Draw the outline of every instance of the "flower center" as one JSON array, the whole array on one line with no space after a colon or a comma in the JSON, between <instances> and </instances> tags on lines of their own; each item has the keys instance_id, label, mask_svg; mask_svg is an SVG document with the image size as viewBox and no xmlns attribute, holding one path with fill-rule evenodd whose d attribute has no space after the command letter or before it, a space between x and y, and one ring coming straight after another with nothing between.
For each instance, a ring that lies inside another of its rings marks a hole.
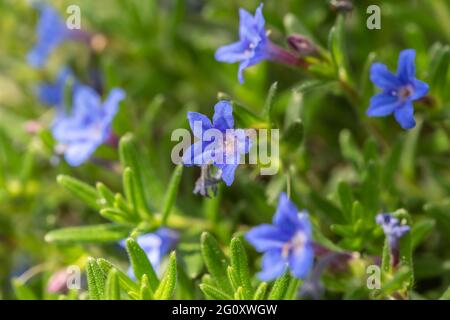
<instances>
[{"instance_id":1,"label":"flower center","mask_svg":"<svg viewBox=\"0 0 450 320\"><path fill-rule=\"evenodd\" d=\"M403 101L407 99L413 94L414 90L412 86L411 85L407 85L400 88L397 93L400 99Z\"/></svg>"},{"instance_id":2,"label":"flower center","mask_svg":"<svg viewBox=\"0 0 450 320\"><path fill-rule=\"evenodd\" d=\"M296 252L302 251L307 241L307 238L303 231L298 231L291 240L283 245L282 250L282 256L283 258L287 258L292 250Z\"/></svg>"}]
</instances>

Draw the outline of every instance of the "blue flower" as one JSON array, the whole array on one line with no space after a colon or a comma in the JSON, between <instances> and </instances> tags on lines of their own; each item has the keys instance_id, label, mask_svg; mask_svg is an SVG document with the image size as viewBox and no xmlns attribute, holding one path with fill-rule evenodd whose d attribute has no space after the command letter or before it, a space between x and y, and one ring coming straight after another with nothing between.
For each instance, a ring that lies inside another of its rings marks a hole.
<instances>
[{"instance_id":1,"label":"blue flower","mask_svg":"<svg viewBox=\"0 0 450 320\"><path fill-rule=\"evenodd\" d=\"M266 224L255 227L246 234L246 240L253 245L258 252L264 253L262 264L262 270L259 274L260 279L264 281L269 281L282 275L288 265L294 276L303 279L307 277L313 265L314 255L311 226L308 215L306 211L299 212L295 205L287 198L286 194L282 193L279 202L277 210L274 216L272 225Z\"/></svg>"},{"instance_id":2,"label":"blue flower","mask_svg":"<svg viewBox=\"0 0 450 320\"><path fill-rule=\"evenodd\" d=\"M398 219L394 217L390 214L378 214L376 217L376 223L380 225L383 229L384 233L388 240L389 246L392 250L397 250L398 248L399 239L405 235L406 233L410 231L410 226L406 225L402 225Z\"/></svg>"},{"instance_id":3,"label":"blue flower","mask_svg":"<svg viewBox=\"0 0 450 320\"><path fill-rule=\"evenodd\" d=\"M195 112L188 112L187 116L191 128L195 137L200 139L187 149L183 156L183 163L188 166L191 165L209 165L211 164L220 169L221 173L221 179L229 186L233 183L234 179L235 171L240 162L240 156L249 152L251 146L251 142L244 129L234 129L234 121L231 103L223 100L218 102L214 107L215 111L212 123L205 115Z\"/></svg>"},{"instance_id":4,"label":"blue flower","mask_svg":"<svg viewBox=\"0 0 450 320\"><path fill-rule=\"evenodd\" d=\"M256 11L255 15L253 16L247 11L241 8L239 11L240 18L239 35L240 40L232 44L224 46L218 49L215 54L215 59L222 62L233 63L240 62L238 74L238 78L241 83L244 83L243 72L246 68L256 64L268 58L268 40L265 28L265 21L262 12L263 4L260 4Z\"/></svg>"},{"instance_id":5,"label":"blue flower","mask_svg":"<svg viewBox=\"0 0 450 320\"><path fill-rule=\"evenodd\" d=\"M141 248L143 249L156 272L159 271L161 262L164 256L172 250L176 245L179 239L179 236L177 232L171 229L165 228L160 228L153 233L144 234L136 238L136 241ZM128 275L133 279L136 280L131 266L128 271ZM121 240L120 245L125 248L125 240Z\"/></svg>"},{"instance_id":6,"label":"blue flower","mask_svg":"<svg viewBox=\"0 0 450 320\"><path fill-rule=\"evenodd\" d=\"M78 85L73 92L73 103L70 112L66 110L58 110L57 114L52 127L52 132L64 154L66 161L72 166L78 166L88 160L98 147L108 139L110 135L112 122L118 110L119 102L124 99L125 93L120 89L112 89L105 102L102 103L100 96L90 87L83 85Z\"/></svg>"},{"instance_id":7,"label":"blue flower","mask_svg":"<svg viewBox=\"0 0 450 320\"><path fill-rule=\"evenodd\" d=\"M28 54L27 59L29 64L34 67L38 68L44 65L48 57L54 49L56 47L66 40L70 38L71 33L55 9L48 5L43 3L39 3L35 6L40 12L40 19L38 23L36 31L37 33L37 43Z\"/></svg>"},{"instance_id":8,"label":"blue flower","mask_svg":"<svg viewBox=\"0 0 450 320\"><path fill-rule=\"evenodd\" d=\"M56 83L48 83L40 84L37 89L37 94L40 101L45 104L59 108L63 105L64 99L64 92L69 79L73 78L73 75L70 69L64 67L59 73L55 82Z\"/></svg>"},{"instance_id":9,"label":"blue flower","mask_svg":"<svg viewBox=\"0 0 450 320\"><path fill-rule=\"evenodd\" d=\"M399 56L397 73L396 75L389 71L386 65L379 63L372 64L370 72L370 79L374 84L384 91L372 97L370 102L370 106L367 111L367 115L371 117L381 117L389 115L393 113L396 120L403 129L410 129L415 127L414 111L413 106L413 102L421 98L427 94L429 90L429 86L425 82L415 79L415 50L409 49L401 52Z\"/></svg>"}]
</instances>

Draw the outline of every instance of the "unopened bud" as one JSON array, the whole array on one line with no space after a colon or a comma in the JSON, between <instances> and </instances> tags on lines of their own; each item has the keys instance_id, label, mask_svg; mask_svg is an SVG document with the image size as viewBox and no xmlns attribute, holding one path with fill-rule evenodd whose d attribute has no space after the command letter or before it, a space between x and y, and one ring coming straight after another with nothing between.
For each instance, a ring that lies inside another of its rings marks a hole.
<instances>
[{"instance_id":1,"label":"unopened bud","mask_svg":"<svg viewBox=\"0 0 450 320\"><path fill-rule=\"evenodd\" d=\"M288 36L287 40L288 44L292 51L294 51L297 55L301 57L314 55L315 54L317 50L316 48L310 39L304 36L298 34L294 34L289 36Z\"/></svg>"}]
</instances>

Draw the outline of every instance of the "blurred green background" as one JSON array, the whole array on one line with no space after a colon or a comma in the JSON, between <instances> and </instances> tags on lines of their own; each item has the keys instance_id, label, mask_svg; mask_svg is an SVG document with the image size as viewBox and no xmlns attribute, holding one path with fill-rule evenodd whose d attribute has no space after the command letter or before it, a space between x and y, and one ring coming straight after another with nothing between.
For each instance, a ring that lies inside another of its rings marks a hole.
<instances>
[{"instance_id":1,"label":"blurred green background","mask_svg":"<svg viewBox=\"0 0 450 320\"><path fill-rule=\"evenodd\" d=\"M48 231L65 226L86 225L102 222L102 218L73 197L55 182L58 174L69 174L91 184L101 180L114 191L121 191L121 178L117 152L113 148L104 146L95 154L108 162L86 164L73 169L53 154L53 142L48 129L54 111L38 103L34 89L40 81L52 81L62 65L70 65L81 79L88 81L90 68L98 66L107 91L113 87L122 87L128 93L113 126L118 135L133 131L145 155L152 177L152 199L160 203L174 166L169 157L175 142L170 141L171 132L177 128L187 128L186 111L199 111L211 117L217 97L228 97L256 113L261 112L270 86L276 81L278 88L273 111L274 127L283 128L290 111L300 114L305 128L304 141L300 148L282 144L282 170L275 176L261 177L253 167L239 168L233 187L222 188L218 201L208 201L191 193L199 171L195 168L186 168L176 203L179 214L203 219L212 223L211 230L226 244L234 232L271 219L279 192L284 190L288 175L294 200L308 209L321 232L343 248L371 254L380 254L383 241L379 234L367 239L361 233L350 239L330 230L334 222L332 212L341 210L335 196L338 182L344 180L353 188L355 199L369 203L371 194L376 193L378 210L392 211L403 206L412 214L414 223L422 223L425 232L414 253L417 298L438 298L450 283L449 231L450 227L450 90L445 85L448 79L448 66L435 63L436 52L441 52L450 41L450 3L444 0L354 1L354 9L346 18L346 44L352 82L362 97L360 103L352 107L336 83L324 81L319 89L303 90L301 86L312 76L286 67L265 62L246 70L244 86L237 81L237 66L215 62L213 53L218 47L237 40L238 10L242 6L253 13L260 1L246 0L154 0L50 1L64 16L67 5L75 4L81 7L82 28L106 36L107 47L93 58L76 43L67 43L57 49L43 70L35 70L26 64L26 53L35 43L35 27L38 16L27 0L1 0L0 8L0 298L15 298L10 279L28 271L24 278L32 286L37 298L51 297L46 291L46 281L53 272L72 264L83 265L87 255L110 257L126 268L126 253L116 245L60 245L45 243L44 236ZM368 81L368 61L378 60L395 69L399 51L414 47L417 51L417 76L431 84L430 102L416 106L418 128L407 133L400 129L392 117L371 120L364 116L370 96L376 91ZM264 13L272 41L284 46L287 34L309 32L316 44L327 48L328 34L338 15L327 0L265 0ZM203 266L195 258L202 225L194 224L184 230L180 250L185 250L189 276L199 278ZM330 279L326 298L353 297L349 292L358 286ZM366 29L366 7L372 4L381 5L382 30ZM377 171L375 184L368 183L372 169ZM198 297L198 289L192 288L192 292L180 297ZM259 262L252 266L257 271Z\"/></svg>"}]
</instances>

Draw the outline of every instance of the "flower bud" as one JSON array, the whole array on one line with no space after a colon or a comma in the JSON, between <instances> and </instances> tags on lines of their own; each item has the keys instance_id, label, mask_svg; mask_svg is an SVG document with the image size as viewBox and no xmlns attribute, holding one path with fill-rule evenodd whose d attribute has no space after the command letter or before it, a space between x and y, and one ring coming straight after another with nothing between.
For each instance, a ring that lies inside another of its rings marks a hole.
<instances>
[{"instance_id":1,"label":"flower bud","mask_svg":"<svg viewBox=\"0 0 450 320\"><path fill-rule=\"evenodd\" d=\"M287 40L288 44L292 51L294 51L297 55L301 57L313 55L317 52L317 50L315 46L310 39L304 36L298 34L294 34L289 36L288 36Z\"/></svg>"}]
</instances>

